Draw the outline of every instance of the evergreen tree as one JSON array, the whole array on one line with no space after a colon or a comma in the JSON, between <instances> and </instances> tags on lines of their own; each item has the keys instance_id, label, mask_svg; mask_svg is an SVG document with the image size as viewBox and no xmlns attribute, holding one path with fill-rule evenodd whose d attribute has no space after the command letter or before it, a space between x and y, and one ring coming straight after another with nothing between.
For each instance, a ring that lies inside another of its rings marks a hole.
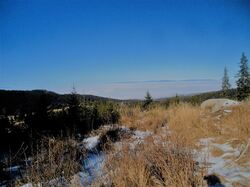
<instances>
[{"instance_id":1,"label":"evergreen tree","mask_svg":"<svg viewBox=\"0 0 250 187\"><path fill-rule=\"evenodd\" d=\"M35 105L35 114L28 117L27 122L30 129L30 130L39 132L44 130L48 130L50 127L48 115L48 108L51 102L47 94L45 93L43 93L39 98L36 104Z\"/></svg>"},{"instance_id":2,"label":"evergreen tree","mask_svg":"<svg viewBox=\"0 0 250 187\"><path fill-rule=\"evenodd\" d=\"M248 66L248 60L244 53L243 53L241 58L240 65L240 69L237 75L238 79L236 82L237 86L237 96L239 100L243 100L247 97L249 96L250 92L250 78Z\"/></svg>"},{"instance_id":3,"label":"evergreen tree","mask_svg":"<svg viewBox=\"0 0 250 187\"><path fill-rule=\"evenodd\" d=\"M225 66L224 71L224 75L222 79L222 87L223 95L226 96L228 91L229 90L231 86L229 82L229 78L227 69Z\"/></svg>"},{"instance_id":4,"label":"evergreen tree","mask_svg":"<svg viewBox=\"0 0 250 187\"><path fill-rule=\"evenodd\" d=\"M178 105L180 102L180 98L177 93L174 99L173 98L173 103L174 105Z\"/></svg>"},{"instance_id":5,"label":"evergreen tree","mask_svg":"<svg viewBox=\"0 0 250 187\"><path fill-rule=\"evenodd\" d=\"M145 100L143 106L145 108L147 108L153 101L152 97L149 92L148 90L146 93Z\"/></svg>"},{"instance_id":6,"label":"evergreen tree","mask_svg":"<svg viewBox=\"0 0 250 187\"><path fill-rule=\"evenodd\" d=\"M68 116L69 120L67 125L68 125L67 129L71 136L73 132L74 134L76 130L76 129L79 124L80 120L80 101L75 88L74 86L73 89L69 98L68 103L68 108L69 106L68 112Z\"/></svg>"}]
</instances>

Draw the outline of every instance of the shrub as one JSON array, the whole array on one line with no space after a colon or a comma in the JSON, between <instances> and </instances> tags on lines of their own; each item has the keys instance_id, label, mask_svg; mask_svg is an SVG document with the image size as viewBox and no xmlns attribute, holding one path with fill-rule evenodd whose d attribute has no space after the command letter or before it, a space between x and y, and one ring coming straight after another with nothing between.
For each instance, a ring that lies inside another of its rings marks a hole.
<instances>
[{"instance_id":1,"label":"shrub","mask_svg":"<svg viewBox=\"0 0 250 187\"><path fill-rule=\"evenodd\" d=\"M81 167L80 163L81 157L87 152L78 146L77 142L73 139L45 138L41 140L40 145L37 145L37 151L32 157L31 165L27 166L27 171L25 179L18 182L28 182L32 183L36 185L40 183L45 186L54 186L61 185L63 179L63 183L69 183L74 175L79 171Z\"/></svg>"}]
</instances>

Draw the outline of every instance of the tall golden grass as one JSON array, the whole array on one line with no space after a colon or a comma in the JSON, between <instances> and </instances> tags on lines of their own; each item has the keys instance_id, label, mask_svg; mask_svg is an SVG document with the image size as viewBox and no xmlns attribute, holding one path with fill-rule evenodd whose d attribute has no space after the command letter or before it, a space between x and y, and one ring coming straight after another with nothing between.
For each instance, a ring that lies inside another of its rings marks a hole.
<instances>
[{"instance_id":1,"label":"tall golden grass","mask_svg":"<svg viewBox=\"0 0 250 187\"><path fill-rule=\"evenodd\" d=\"M153 137L149 137L144 143L139 145L133 149L130 146L132 142L125 143L120 151L110 154L105 164L105 172L108 175L106 179L113 187L126 187L130 186L135 187L155 187L153 186L162 187L169 186L182 187L201 186L203 183L202 178L205 172L198 168L194 160L194 153L185 147L183 147L184 143L180 140L174 144L170 143L170 138L164 138L158 139L161 143L154 141Z\"/></svg>"},{"instance_id":2,"label":"tall golden grass","mask_svg":"<svg viewBox=\"0 0 250 187\"><path fill-rule=\"evenodd\" d=\"M233 138L238 139L244 142L248 141L248 140L250 137L250 101L247 101L238 106L233 107L232 109L232 113L229 114L222 117L220 125L224 128L223 129L222 135L226 135L224 136L228 138Z\"/></svg>"},{"instance_id":3,"label":"tall golden grass","mask_svg":"<svg viewBox=\"0 0 250 187\"><path fill-rule=\"evenodd\" d=\"M215 113L206 110L202 110L199 106L194 106L187 103L183 103L172 105L167 108L159 106L155 106L146 111L141 110L139 107L121 107L121 123L126 126L142 130L148 130L153 132L157 135L162 135L163 132L162 127L167 127L170 133L167 141L172 143L166 145L173 145L176 147L164 147L163 144L156 144L153 140L149 141L143 146L131 153L130 149L123 149L122 154L118 157L112 156L107 166L110 176L110 181L112 181L114 186L198 186L202 185L202 175L204 176L206 172L205 169L196 170L193 161L193 155L190 150L199 149L198 143L201 138L206 138L211 137L222 143L234 142L236 147L242 146L248 148L247 144L250 138L250 101L244 101L240 105L228 108L232 111L226 111L222 110ZM241 158L243 164L249 162L249 155L250 151L246 150ZM172 149L180 151L184 150L188 151L180 155L173 151ZM152 173L152 166L154 171Z\"/></svg>"},{"instance_id":4,"label":"tall golden grass","mask_svg":"<svg viewBox=\"0 0 250 187\"><path fill-rule=\"evenodd\" d=\"M146 111L142 110L139 106L130 107L126 106L124 106L120 108L120 112L121 116L120 123L125 125L128 127L132 127L141 130L149 130L153 132L155 132L161 127L167 124L167 115L166 110L165 108L160 106L151 108L150 109Z\"/></svg>"},{"instance_id":5,"label":"tall golden grass","mask_svg":"<svg viewBox=\"0 0 250 187\"><path fill-rule=\"evenodd\" d=\"M236 138L242 141L247 141L250 135L250 101L239 104L239 106L234 106L231 113L225 113L222 111L215 113L204 111L198 106L194 106L190 104L186 103L181 103L177 105L172 105L166 109L166 108L159 106L154 107L147 111L143 111L138 107L122 107L120 111L121 115L121 124L142 130L149 130L155 133L161 133L162 131L161 127L166 126L169 128L170 132L174 134L176 138L180 137L185 139L187 144L194 145L200 138L213 137L218 137L222 139L232 138Z\"/></svg>"}]
</instances>

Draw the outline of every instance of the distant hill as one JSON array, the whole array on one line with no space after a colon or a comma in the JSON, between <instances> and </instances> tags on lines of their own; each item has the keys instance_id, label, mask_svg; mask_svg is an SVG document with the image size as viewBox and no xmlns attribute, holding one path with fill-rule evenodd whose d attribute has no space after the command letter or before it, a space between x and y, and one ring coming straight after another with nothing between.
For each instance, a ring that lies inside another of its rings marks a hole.
<instances>
[{"instance_id":1,"label":"distant hill","mask_svg":"<svg viewBox=\"0 0 250 187\"><path fill-rule=\"evenodd\" d=\"M0 114L16 114L21 112L23 113L32 112L36 110L37 104L42 99L40 98L46 96L46 101L50 103L52 105L64 105L66 104L68 99L69 99L70 94L60 94L53 92L45 90L33 90L29 91L11 90L0 90ZM102 97L90 95L78 95L81 100L96 101L114 101L118 102L119 100Z\"/></svg>"}]
</instances>

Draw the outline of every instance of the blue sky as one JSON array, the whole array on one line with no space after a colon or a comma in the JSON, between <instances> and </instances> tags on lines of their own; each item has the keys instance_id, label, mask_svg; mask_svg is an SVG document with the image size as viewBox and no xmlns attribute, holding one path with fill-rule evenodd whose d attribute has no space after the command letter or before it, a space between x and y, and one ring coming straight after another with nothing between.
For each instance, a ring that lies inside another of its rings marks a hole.
<instances>
[{"instance_id":1,"label":"blue sky","mask_svg":"<svg viewBox=\"0 0 250 187\"><path fill-rule=\"evenodd\" d=\"M232 83L238 70L238 65L242 51L250 58L250 3L246 0L189 0L183 1L173 0L73 0L1 0L0 5L0 89L46 89L62 93L69 93L74 83L79 93L90 94L120 98L142 98L148 89L154 97L161 97L173 95L207 91L219 89L224 66L227 66ZM157 81L159 80L191 80L187 81ZM200 81L192 81L196 78Z\"/></svg>"}]
</instances>

